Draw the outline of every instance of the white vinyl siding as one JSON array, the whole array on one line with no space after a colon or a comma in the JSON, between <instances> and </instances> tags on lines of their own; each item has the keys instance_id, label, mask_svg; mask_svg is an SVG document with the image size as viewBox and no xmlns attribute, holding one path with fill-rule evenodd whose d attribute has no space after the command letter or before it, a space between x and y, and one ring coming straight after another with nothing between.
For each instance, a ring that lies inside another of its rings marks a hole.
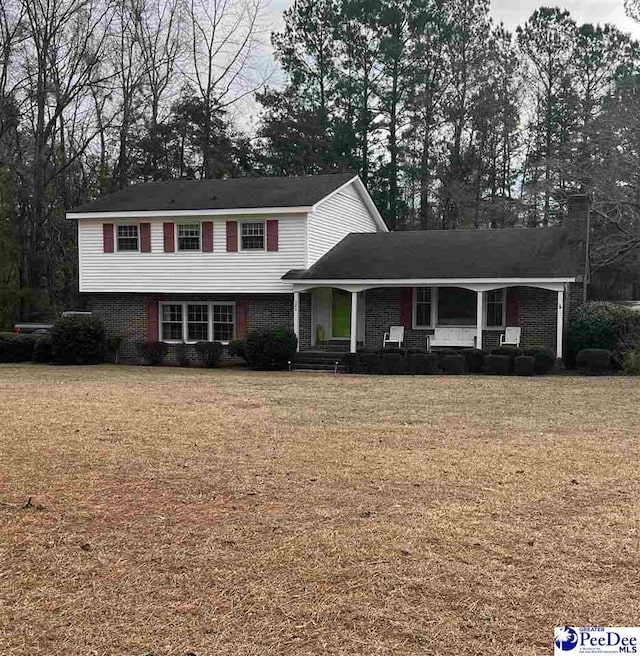
<instances>
[{"instance_id":1,"label":"white vinyl siding","mask_svg":"<svg viewBox=\"0 0 640 656\"><path fill-rule=\"evenodd\" d=\"M379 229L374 219L353 182L318 205L316 209L309 213L308 228L308 243L307 266L309 267L350 233L366 233L375 232Z\"/></svg>"},{"instance_id":2,"label":"white vinyl siding","mask_svg":"<svg viewBox=\"0 0 640 656\"><path fill-rule=\"evenodd\" d=\"M306 229L306 214L283 215L267 215L264 219L279 219L278 252L256 251L226 252L226 220L237 220L240 232L242 217L214 217L213 252L189 251L164 252L163 225L166 218L151 221L151 252L140 257L132 256L132 253L103 253L103 220L83 219L78 221L80 292L222 293L284 293L292 291L291 284L280 279L289 269L305 269ZM176 220L176 224L196 223L188 219Z\"/></svg>"}]
</instances>

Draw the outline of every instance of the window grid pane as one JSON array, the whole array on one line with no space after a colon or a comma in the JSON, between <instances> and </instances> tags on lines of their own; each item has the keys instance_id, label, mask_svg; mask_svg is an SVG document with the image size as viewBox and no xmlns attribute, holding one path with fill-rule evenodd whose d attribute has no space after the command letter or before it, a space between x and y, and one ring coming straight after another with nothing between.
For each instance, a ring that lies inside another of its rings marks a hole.
<instances>
[{"instance_id":1,"label":"window grid pane","mask_svg":"<svg viewBox=\"0 0 640 656\"><path fill-rule=\"evenodd\" d=\"M208 341L208 305L200 304L196 305L187 305L187 341Z\"/></svg>"},{"instance_id":2,"label":"window grid pane","mask_svg":"<svg viewBox=\"0 0 640 656\"><path fill-rule=\"evenodd\" d=\"M178 304L173 304L169 305L162 305L162 340L182 341L183 337L182 330L182 306Z\"/></svg>"},{"instance_id":3,"label":"window grid pane","mask_svg":"<svg viewBox=\"0 0 640 656\"><path fill-rule=\"evenodd\" d=\"M200 250L200 224L182 224L178 226L178 246L179 250Z\"/></svg>"},{"instance_id":4,"label":"window grid pane","mask_svg":"<svg viewBox=\"0 0 640 656\"><path fill-rule=\"evenodd\" d=\"M417 288L416 293L416 326L431 326L431 288L427 287Z\"/></svg>"},{"instance_id":5,"label":"window grid pane","mask_svg":"<svg viewBox=\"0 0 640 656\"><path fill-rule=\"evenodd\" d=\"M486 323L487 327L500 327L503 323L503 290L493 290L488 292L487 297L487 316Z\"/></svg>"},{"instance_id":6,"label":"window grid pane","mask_svg":"<svg viewBox=\"0 0 640 656\"><path fill-rule=\"evenodd\" d=\"M138 225L119 225L117 228L117 243L118 251L138 251Z\"/></svg>"},{"instance_id":7,"label":"window grid pane","mask_svg":"<svg viewBox=\"0 0 640 656\"><path fill-rule=\"evenodd\" d=\"M226 305L219 304L221 305L213 305L213 341L228 341L234 338L234 309L233 305L224 304Z\"/></svg>"},{"instance_id":8,"label":"window grid pane","mask_svg":"<svg viewBox=\"0 0 640 656\"><path fill-rule=\"evenodd\" d=\"M242 224L242 234L241 232L242 246L243 250L264 250L264 222L246 222Z\"/></svg>"}]
</instances>

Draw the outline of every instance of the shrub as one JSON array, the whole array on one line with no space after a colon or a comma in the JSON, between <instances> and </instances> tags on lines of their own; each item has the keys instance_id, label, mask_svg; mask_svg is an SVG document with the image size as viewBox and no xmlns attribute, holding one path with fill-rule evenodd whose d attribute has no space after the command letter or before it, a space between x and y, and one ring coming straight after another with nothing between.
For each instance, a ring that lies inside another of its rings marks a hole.
<instances>
[{"instance_id":1,"label":"shrub","mask_svg":"<svg viewBox=\"0 0 640 656\"><path fill-rule=\"evenodd\" d=\"M244 359L246 362L245 351L245 344L244 340L240 339L234 339L229 342L228 347L228 354L231 359L235 357Z\"/></svg>"},{"instance_id":2,"label":"shrub","mask_svg":"<svg viewBox=\"0 0 640 656\"><path fill-rule=\"evenodd\" d=\"M188 345L184 342L176 344L175 349L176 361L180 367L190 367L190 360L188 350Z\"/></svg>"},{"instance_id":3,"label":"shrub","mask_svg":"<svg viewBox=\"0 0 640 656\"><path fill-rule=\"evenodd\" d=\"M406 358L403 352L396 349L386 349L382 355L382 365L383 373L389 375L397 375L405 373L406 369L405 362Z\"/></svg>"},{"instance_id":4,"label":"shrub","mask_svg":"<svg viewBox=\"0 0 640 656\"><path fill-rule=\"evenodd\" d=\"M510 374L512 359L509 355L492 354L485 356L484 371L487 374L504 375Z\"/></svg>"},{"instance_id":5,"label":"shrub","mask_svg":"<svg viewBox=\"0 0 640 656\"><path fill-rule=\"evenodd\" d=\"M53 361L52 340L50 335L41 335L35 342L32 357L32 362L43 363L49 363Z\"/></svg>"},{"instance_id":6,"label":"shrub","mask_svg":"<svg viewBox=\"0 0 640 656\"><path fill-rule=\"evenodd\" d=\"M524 350L518 347L512 346L502 346L491 350L489 354L501 356L505 356L510 358L510 363L509 372L512 373L514 369L514 364L515 358L520 356L524 354Z\"/></svg>"},{"instance_id":7,"label":"shrub","mask_svg":"<svg viewBox=\"0 0 640 656\"><path fill-rule=\"evenodd\" d=\"M359 353L346 353L343 357L342 361L345 369L345 372L350 374L359 373L361 368L360 365L360 357L361 357Z\"/></svg>"},{"instance_id":8,"label":"shrub","mask_svg":"<svg viewBox=\"0 0 640 656\"><path fill-rule=\"evenodd\" d=\"M534 357L526 355L518 356L514 359L514 374L521 376L531 376L535 375L536 371L536 361Z\"/></svg>"},{"instance_id":9,"label":"shrub","mask_svg":"<svg viewBox=\"0 0 640 656\"><path fill-rule=\"evenodd\" d=\"M38 340L43 335L39 334L19 334L7 332L5 333L0 333L0 362L13 363L31 361L35 345Z\"/></svg>"},{"instance_id":10,"label":"shrub","mask_svg":"<svg viewBox=\"0 0 640 656\"><path fill-rule=\"evenodd\" d=\"M166 343L157 341L145 341L137 344L137 349L140 356L147 365L152 366L157 366L161 365L166 355L169 346Z\"/></svg>"},{"instance_id":11,"label":"shrub","mask_svg":"<svg viewBox=\"0 0 640 656\"><path fill-rule=\"evenodd\" d=\"M590 375L602 375L607 373L611 366L611 352L605 349L597 349L584 349L579 351L576 357L576 364L581 371Z\"/></svg>"},{"instance_id":12,"label":"shrub","mask_svg":"<svg viewBox=\"0 0 640 656\"><path fill-rule=\"evenodd\" d=\"M523 354L534 358L535 362L535 373L539 375L545 375L550 373L555 365L556 359L555 354L549 349L540 345L539 347L532 347L523 349Z\"/></svg>"},{"instance_id":13,"label":"shrub","mask_svg":"<svg viewBox=\"0 0 640 656\"><path fill-rule=\"evenodd\" d=\"M611 351L614 361L618 366L622 365L625 351L631 350L636 342L640 340L640 313L629 308L606 302L589 302L577 308L570 321L568 336L568 354L570 359L574 358L579 351L590 349L602 349Z\"/></svg>"},{"instance_id":14,"label":"shrub","mask_svg":"<svg viewBox=\"0 0 640 656\"><path fill-rule=\"evenodd\" d=\"M88 315L63 316L55 322L51 333L53 361L59 364L96 364L105 361L106 338L104 326L96 317Z\"/></svg>"},{"instance_id":15,"label":"shrub","mask_svg":"<svg viewBox=\"0 0 640 656\"><path fill-rule=\"evenodd\" d=\"M376 350L362 349L359 354L359 361L363 373L370 374L379 374L383 373L382 353Z\"/></svg>"},{"instance_id":16,"label":"shrub","mask_svg":"<svg viewBox=\"0 0 640 656\"><path fill-rule=\"evenodd\" d=\"M458 351L451 349L442 349L438 348L433 351L437 358L438 366L440 370L444 371L444 361L447 356L453 355L457 355Z\"/></svg>"},{"instance_id":17,"label":"shrub","mask_svg":"<svg viewBox=\"0 0 640 656\"><path fill-rule=\"evenodd\" d=\"M464 357L466 370L470 373L482 373L485 356L485 352L479 349L468 348L460 350L460 354Z\"/></svg>"},{"instance_id":18,"label":"shrub","mask_svg":"<svg viewBox=\"0 0 640 656\"><path fill-rule=\"evenodd\" d=\"M463 355L459 354L446 355L443 361L443 368L445 373L454 375L463 374L465 371L465 359Z\"/></svg>"},{"instance_id":19,"label":"shrub","mask_svg":"<svg viewBox=\"0 0 640 656\"><path fill-rule=\"evenodd\" d=\"M222 343L218 341L215 342L202 341L195 343L195 350L201 362L208 368L215 368L220 365L223 349Z\"/></svg>"},{"instance_id":20,"label":"shrub","mask_svg":"<svg viewBox=\"0 0 640 656\"><path fill-rule=\"evenodd\" d=\"M409 373L417 375L432 375L438 373L438 359L436 354L432 353L421 352L409 354L408 361L408 369Z\"/></svg>"},{"instance_id":21,"label":"shrub","mask_svg":"<svg viewBox=\"0 0 640 656\"><path fill-rule=\"evenodd\" d=\"M625 353L624 358L623 364L624 372L630 375L640 375L640 342L635 348L630 350Z\"/></svg>"},{"instance_id":22,"label":"shrub","mask_svg":"<svg viewBox=\"0 0 640 656\"><path fill-rule=\"evenodd\" d=\"M246 338L244 348L245 357L251 367L257 370L282 370L287 368L289 362L294 360L297 347L297 338L293 331L286 328L252 330Z\"/></svg>"}]
</instances>

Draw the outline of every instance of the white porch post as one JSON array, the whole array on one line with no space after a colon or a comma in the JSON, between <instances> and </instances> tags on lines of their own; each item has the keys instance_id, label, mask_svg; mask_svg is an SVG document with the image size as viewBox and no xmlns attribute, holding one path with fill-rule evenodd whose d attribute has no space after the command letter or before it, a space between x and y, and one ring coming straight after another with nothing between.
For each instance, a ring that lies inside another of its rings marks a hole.
<instances>
[{"instance_id":1,"label":"white porch post","mask_svg":"<svg viewBox=\"0 0 640 656\"><path fill-rule=\"evenodd\" d=\"M482 349L482 338L483 316L483 308L484 292L481 290L477 290L477 307L476 330L477 328L476 347L478 349Z\"/></svg>"},{"instance_id":2,"label":"white porch post","mask_svg":"<svg viewBox=\"0 0 640 656\"><path fill-rule=\"evenodd\" d=\"M358 321L357 323L358 301L358 291L352 291L351 298L351 315L350 338L350 352L355 353L357 349L357 329Z\"/></svg>"},{"instance_id":3,"label":"white porch post","mask_svg":"<svg viewBox=\"0 0 640 656\"><path fill-rule=\"evenodd\" d=\"M564 332L563 328L564 310L564 290L557 291L557 324L556 347L556 355L559 360L563 357L563 338Z\"/></svg>"},{"instance_id":4,"label":"white porch post","mask_svg":"<svg viewBox=\"0 0 640 656\"><path fill-rule=\"evenodd\" d=\"M297 348L298 352L300 349L300 292L294 290L293 297L294 331L298 341Z\"/></svg>"}]
</instances>

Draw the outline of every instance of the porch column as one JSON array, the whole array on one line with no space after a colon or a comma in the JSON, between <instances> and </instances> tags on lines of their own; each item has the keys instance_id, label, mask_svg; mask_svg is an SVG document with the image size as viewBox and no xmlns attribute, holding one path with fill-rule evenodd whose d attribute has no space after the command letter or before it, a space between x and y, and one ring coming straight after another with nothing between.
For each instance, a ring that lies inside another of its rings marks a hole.
<instances>
[{"instance_id":1,"label":"porch column","mask_svg":"<svg viewBox=\"0 0 640 656\"><path fill-rule=\"evenodd\" d=\"M476 327L477 331L476 346L477 349L482 349L482 338L483 316L483 310L484 292L480 290L477 293L477 310Z\"/></svg>"},{"instance_id":2,"label":"porch column","mask_svg":"<svg viewBox=\"0 0 640 656\"><path fill-rule=\"evenodd\" d=\"M350 352L355 353L357 349L357 329L358 321L357 323L358 301L358 292L352 290L351 299L351 316L350 339Z\"/></svg>"},{"instance_id":3,"label":"porch column","mask_svg":"<svg viewBox=\"0 0 640 656\"><path fill-rule=\"evenodd\" d=\"M563 344L564 328L563 324L564 316L564 290L557 291L557 323L556 346L556 357L560 360L563 356Z\"/></svg>"},{"instance_id":4,"label":"porch column","mask_svg":"<svg viewBox=\"0 0 640 656\"><path fill-rule=\"evenodd\" d=\"M297 338L297 350L300 351L300 292L294 290L293 295L294 304L293 302L294 328L294 332Z\"/></svg>"}]
</instances>

